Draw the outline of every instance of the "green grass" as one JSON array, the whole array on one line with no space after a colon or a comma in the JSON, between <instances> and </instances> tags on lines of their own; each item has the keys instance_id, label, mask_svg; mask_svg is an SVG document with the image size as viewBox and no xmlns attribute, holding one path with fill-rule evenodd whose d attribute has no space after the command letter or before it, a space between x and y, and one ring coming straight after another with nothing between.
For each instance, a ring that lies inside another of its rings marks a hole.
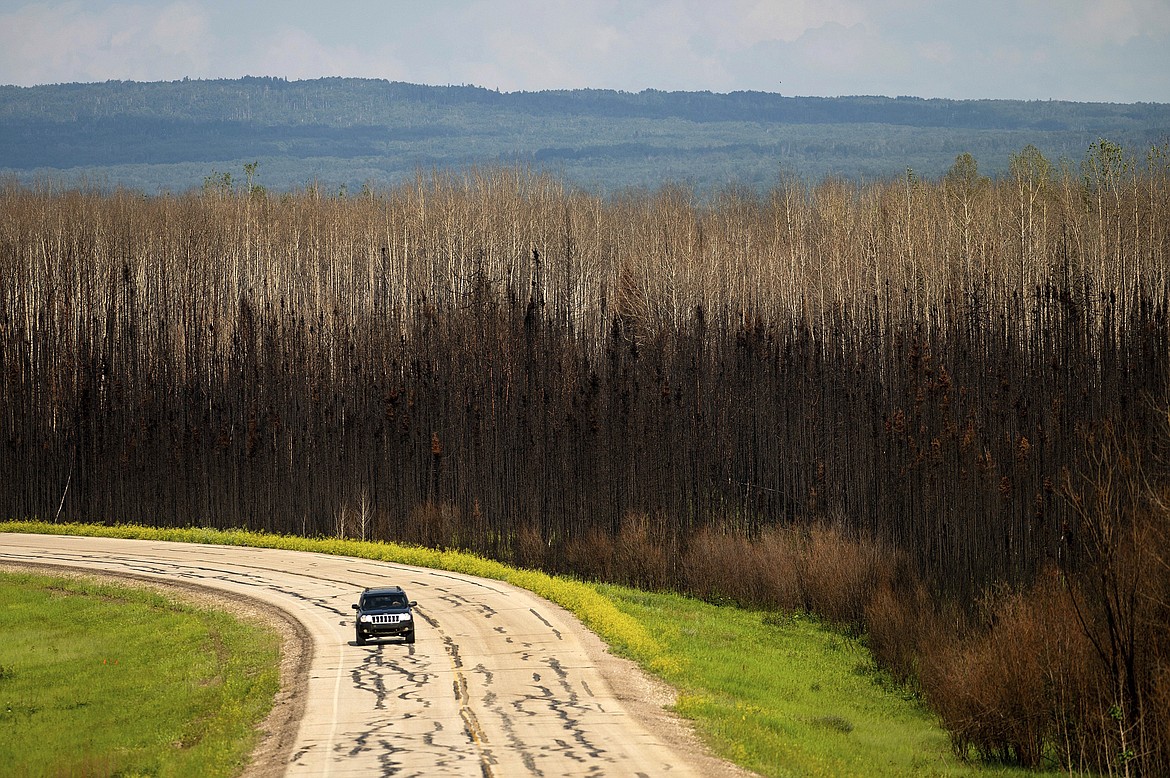
<instances>
[{"instance_id":1,"label":"green grass","mask_svg":"<svg viewBox=\"0 0 1170 778\"><path fill-rule=\"evenodd\" d=\"M599 586L600 591L659 638L665 652L674 657L673 668L662 677L679 691L678 712L697 722L711 749L729 760L767 776L883 776L1036 775L1022 770L985 768L961 762L952 753L948 737L928 711L877 668L862 642L803 614L762 613L712 605L678 595L648 594L619 587Z\"/></svg>"},{"instance_id":2,"label":"green grass","mask_svg":"<svg viewBox=\"0 0 1170 778\"><path fill-rule=\"evenodd\" d=\"M116 775L227 776L239 773L255 743L257 725L269 711L279 684L279 634L221 613L175 601L153 591L84 579L0 572L0 757L0 772L10 775Z\"/></svg>"},{"instance_id":3,"label":"green grass","mask_svg":"<svg viewBox=\"0 0 1170 778\"><path fill-rule=\"evenodd\" d=\"M862 643L805 615L764 614L725 606L718 607L685 597L584 582L514 568L464 552L441 551L390 544L203 529L158 529L133 526L59 525L38 522L0 522L0 531L140 538L289 549L376 559L454 571L510 582L569 609L618 653L633 659L680 691L676 710L690 720L715 753L766 776L880 776L1037 775L1023 770L977 766L960 761L951 752L947 735L920 703L877 670Z\"/></svg>"}]
</instances>

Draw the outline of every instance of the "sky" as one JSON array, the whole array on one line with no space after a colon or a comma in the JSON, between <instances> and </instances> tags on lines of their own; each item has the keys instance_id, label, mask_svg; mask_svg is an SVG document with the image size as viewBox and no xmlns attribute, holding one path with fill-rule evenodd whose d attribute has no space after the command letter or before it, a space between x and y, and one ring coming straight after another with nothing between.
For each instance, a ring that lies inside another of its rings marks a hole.
<instances>
[{"instance_id":1,"label":"sky","mask_svg":"<svg viewBox=\"0 0 1170 778\"><path fill-rule=\"evenodd\" d=\"M508 92L583 88L735 91L756 90L806 96L868 95L1120 102L1170 102L1170 0L595 0L421 0L365 2L306 0L185 0L150 2L0 0L0 84L16 85L117 80L160 81L270 75L294 80L333 76L377 78L432 85L471 84Z\"/></svg>"}]
</instances>

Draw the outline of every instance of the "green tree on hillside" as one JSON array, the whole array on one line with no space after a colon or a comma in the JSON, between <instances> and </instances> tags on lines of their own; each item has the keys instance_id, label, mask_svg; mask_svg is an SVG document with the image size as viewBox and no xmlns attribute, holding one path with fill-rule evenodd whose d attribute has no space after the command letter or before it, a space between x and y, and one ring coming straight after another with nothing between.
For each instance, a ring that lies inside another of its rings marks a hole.
<instances>
[{"instance_id":1,"label":"green tree on hillside","mask_svg":"<svg viewBox=\"0 0 1170 778\"><path fill-rule=\"evenodd\" d=\"M956 157L955 162L944 178L944 186L952 218L959 225L961 232L962 254L964 263L971 263L972 225L974 215L974 206L976 199L989 183L988 179L979 175L977 160L969 153L962 153Z\"/></svg>"}]
</instances>

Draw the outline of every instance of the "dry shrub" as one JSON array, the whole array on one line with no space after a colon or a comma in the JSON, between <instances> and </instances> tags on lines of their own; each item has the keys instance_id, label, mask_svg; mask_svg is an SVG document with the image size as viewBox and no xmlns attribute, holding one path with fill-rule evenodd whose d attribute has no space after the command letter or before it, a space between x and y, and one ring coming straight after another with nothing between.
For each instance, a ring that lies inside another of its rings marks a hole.
<instances>
[{"instance_id":1,"label":"dry shrub","mask_svg":"<svg viewBox=\"0 0 1170 778\"><path fill-rule=\"evenodd\" d=\"M918 679L919 659L924 648L941 633L943 620L936 615L935 607L924 587L918 582L897 587L892 581L885 581L878 588L865 609L865 620L869 646L876 662L890 672L895 679L902 683L916 683Z\"/></svg>"},{"instance_id":2,"label":"dry shrub","mask_svg":"<svg viewBox=\"0 0 1170 778\"><path fill-rule=\"evenodd\" d=\"M798 574L800 549L799 532L791 528L783 529L778 528L765 531L751 546L744 558L754 570L758 582L758 602L761 606L774 609L795 610L801 606L802 598Z\"/></svg>"},{"instance_id":3,"label":"dry shrub","mask_svg":"<svg viewBox=\"0 0 1170 778\"><path fill-rule=\"evenodd\" d=\"M984 599L980 627L921 641L920 679L928 701L941 716L957 753L1038 768L1047 760L1068 771L1141 776L1170 774L1170 585L1170 565L1166 564L1168 502L1148 490L1148 477L1124 454L1099 459L1100 471L1069 495L1080 520L1063 571L1045 569L1027 591L1001 590ZM897 605L881 596L870 607L875 645L897 627Z\"/></svg>"},{"instance_id":4,"label":"dry shrub","mask_svg":"<svg viewBox=\"0 0 1170 778\"><path fill-rule=\"evenodd\" d=\"M981 759L1039 767L1049 747L1055 747L1064 765L1075 759L1069 752L1079 752L1084 736L1075 723L1083 720L1084 704L1095 696L1095 663L1090 644L1079 626L1072 600L1059 574L1050 570L1026 593L1007 592L989 597L984 604L984 625L969 634L953 633L949 642L939 634L922 646L921 679L926 697L949 731L955 752L967 758L973 750Z\"/></svg>"},{"instance_id":5,"label":"dry shrub","mask_svg":"<svg viewBox=\"0 0 1170 778\"><path fill-rule=\"evenodd\" d=\"M1170 775L1170 709L1165 680L1170 668L1170 510L1165 483L1170 481L1165 450L1142 451L1116 439L1110 427L1103 432L1102 452L1079 481L1070 478L1066 493L1079 518L1075 540L1076 564L1070 566L1079 617L1093 644L1098 672L1094 694L1086 694L1077 723L1081 758L1096 770L1111 770L1120 764L1127 775ZM1147 465L1141 457L1151 455Z\"/></svg>"},{"instance_id":6,"label":"dry shrub","mask_svg":"<svg viewBox=\"0 0 1170 778\"><path fill-rule=\"evenodd\" d=\"M513 557L512 561L518 567L532 569L543 569L548 560L548 547L539 528L533 524L525 523L518 527L515 533L512 551Z\"/></svg>"},{"instance_id":7,"label":"dry shrub","mask_svg":"<svg viewBox=\"0 0 1170 778\"><path fill-rule=\"evenodd\" d=\"M747 607L793 610L803 606L796 575L798 552L797 533L791 530L775 529L765 530L758 539L750 540L742 535L704 528L689 542L683 565L683 582L689 592L703 599L714 602L729 601Z\"/></svg>"},{"instance_id":8,"label":"dry shrub","mask_svg":"<svg viewBox=\"0 0 1170 778\"><path fill-rule=\"evenodd\" d=\"M408 521L402 526L400 540L406 543L415 544L438 549L458 547L456 532L461 520L459 508L449 503L436 503L428 501L420 504L411 510Z\"/></svg>"},{"instance_id":9,"label":"dry shrub","mask_svg":"<svg viewBox=\"0 0 1170 778\"><path fill-rule=\"evenodd\" d=\"M638 588L650 590L661 590L668 587L672 579L672 561L675 557L673 546L663 527L663 522L656 522L650 515L642 513L631 513L626 515L614 548L613 561L613 573L618 582Z\"/></svg>"},{"instance_id":10,"label":"dry shrub","mask_svg":"<svg viewBox=\"0 0 1170 778\"><path fill-rule=\"evenodd\" d=\"M684 560L682 582L689 592L711 601L731 601L744 606L791 610L808 610L828 619L860 628L864 623L867 606L882 584L891 580L897 557L873 541L852 538L841 528L821 525L808 530L797 528L769 528L753 539L734 533L708 528L696 534L689 543Z\"/></svg>"},{"instance_id":11,"label":"dry shrub","mask_svg":"<svg viewBox=\"0 0 1170 778\"><path fill-rule=\"evenodd\" d=\"M894 557L873 540L862 540L851 537L841 528L831 525L817 525L809 530L798 560L798 578L807 609L833 621L861 627L864 623L866 607L882 582L891 579Z\"/></svg>"},{"instance_id":12,"label":"dry shrub","mask_svg":"<svg viewBox=\"0 0 1170 778\"><path fill-rule=\"evenodd\" d=\"M695 596L708 602L733 601L740 604L745 604L737 585L739 576L729 571L729 565L738 565L740 558L739 549L746 545L746 541L739 536L719 532L708 527L701 530L690 539L682 562L682 583L686 590Z\"/></svg>"},{"instance_id":13,"label":"dry shrub","mask_svg":"<svg viewBox=\"0 0 1170 778\"><path fill-rule=\"evenodd\" d=\"M574 574L590 580L607 581L614 580L615 570L615 543L609 534L598 527L590 527L583 537L573 537L565 544L565 565Z\"/></svg>"}]
</instances>

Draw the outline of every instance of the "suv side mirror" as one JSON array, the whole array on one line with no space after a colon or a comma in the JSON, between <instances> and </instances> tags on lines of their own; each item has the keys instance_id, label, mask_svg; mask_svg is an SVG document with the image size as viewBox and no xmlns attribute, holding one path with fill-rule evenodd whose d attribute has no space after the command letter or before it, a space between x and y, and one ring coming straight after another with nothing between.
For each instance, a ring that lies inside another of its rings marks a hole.
<instances>
[{"instance_id":1,"label":"suv side mirror","mask_svg":"<svg viewBox=\"0 0 1170 778\"><path fill-rule=\"evenodd\" d=\"M356 603L355 603L351 605L351 607L352 609L357 610L359 609L359 605Z\"/></svg>"},{"instance_id":2,"label":"suv side mirror","mask_svg":"<svg viewBox=\"0 0 1170 778\"><path fill-rule=\"evenodd\" d=\"M410 601L409 603L410 607L417 607L417 602L415 601Z\"/></svg>"}]
</instances>

